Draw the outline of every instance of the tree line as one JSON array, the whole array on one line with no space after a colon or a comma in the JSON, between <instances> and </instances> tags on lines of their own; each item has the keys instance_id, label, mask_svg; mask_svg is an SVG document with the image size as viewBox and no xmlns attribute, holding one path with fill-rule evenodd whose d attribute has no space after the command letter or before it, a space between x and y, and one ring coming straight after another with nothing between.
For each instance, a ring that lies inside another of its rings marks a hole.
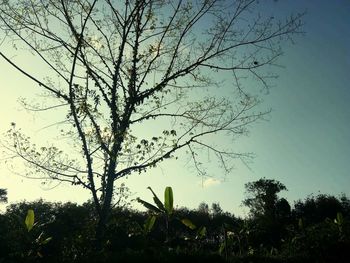
<instances>
[{"instance_id":1,"label":"tree line","mask_svg":"<svg viewBox=\"0 0 350 263\"><path fill-rule=\"evenodd\" d=\"M278 196L279 192L287 189L283 184L275 180L263 178L246 184L247 195L243 202L250 210L249 216L242 218L222 210L219 203L207 204L203 202L195 210L184 207L174 209L173 203L176 198L176 192L169 187L165 191L164 203L152 190L153 202L142 201L148 206L147 211L134 210L128 205L115 206L112 210L112 214L107 224L106 240L103 244L103 249L97 252L94 248L95 234L98 218L92 201L79 205L72 203L53 203L42 200L10 204L4 213L0 215L0 261L5 262L112 262L116 260L127 262L145 261L160 262L176 262L187 259L196 262L343 262L349 257L350 237L350 199L344 195L338 197L322 194L309 196L303 200L297 200L292 207L287 200Z\"/></svg>"}]
</instances>

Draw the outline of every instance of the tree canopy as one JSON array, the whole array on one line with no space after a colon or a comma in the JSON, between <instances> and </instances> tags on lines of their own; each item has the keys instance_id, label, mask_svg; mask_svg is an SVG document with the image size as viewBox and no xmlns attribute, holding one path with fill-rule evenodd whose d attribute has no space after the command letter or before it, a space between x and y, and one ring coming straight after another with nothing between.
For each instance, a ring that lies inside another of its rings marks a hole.
<instances>
[{"instance_id":1,"label":"tree canopy","mask_svg":"<svg viewBox=\"0 0 350 263\"><path fill-rule=\"evenodd\" d=\"M288 209L288 205L290 212L290 207L288 203L285 199L279 199L277 194L282 191L287 189L285 185L280 182L278 180L262 178L257 181L247 183L245 186L248 197L244 201L243 199L243 204L250 208L250 212L252 216L262 216L275 217L277 208L281 208L283 211Z\"/></svg>"},{"instance_id":2,"label":"tree canopy","mask_svg":"<svg viewBox=\"0 0 350 263\"><path fill-rule=\"evenodd\" d=\"M0 188L0 202L5 202L6 204L7 200L7 189L4 189Z\"/></svg>"}]
</instances>

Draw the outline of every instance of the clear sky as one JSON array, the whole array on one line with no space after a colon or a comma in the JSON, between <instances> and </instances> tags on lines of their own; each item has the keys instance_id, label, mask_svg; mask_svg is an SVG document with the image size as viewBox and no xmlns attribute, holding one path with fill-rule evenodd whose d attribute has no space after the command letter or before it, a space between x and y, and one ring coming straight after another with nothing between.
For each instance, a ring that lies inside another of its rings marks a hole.
<instances>
[{"instance_id":1,"label":"clear sky","mask_svg":"<svg viewBox=\"0 0 350 263\"><path fill-rule=\"evenodd\" d=\"M240 205L244 195L244 183L263 177L277 179L286 185L289 191L282 194L291 202L312 193L324 193L337 195L343 193L350 195L350 85L350 2L346 0L329 1L313 0L280 0L269 6L272 12L283 15L295 11L307 11L304 21L305 35L296 37L294 45L290 44L284 47L285 54L278 62L286 68L276 69L279 76L269 95L263 97L265 106L273 109L268 121L256 123L252 128L250 135L237 141L239 147L248 152L254 152L256 157L250 165L250 169L239 163L230 175L223 179L220 175L220 170L211 178L204 181L196 175L195 171L181 162L169 161L164 163L158 168L141 175L133 175L123 180L133 193L133 197L140 197L151 201L151 195L145 188L150 185L161 196L166 185L173 186L176 205L196 208L200 202L204 201L208 203L219 202L223 209L238 215L244 215L244 210ZM35 98L36 86L0 59L0 133L5 132L13 121L35 135L44 137L48 129L40 130L50 121L49 116L29 115L16 103L19 96ZM63 184L51 190L42 189L39 181L29 180L10 172L2 162L0 168L0 187L8 189L9 202L42 198L50 200L82 202L89 198L89 193ZM28 66L35 67L35 62L27 60Z\"/></svg>"}]
</instances>

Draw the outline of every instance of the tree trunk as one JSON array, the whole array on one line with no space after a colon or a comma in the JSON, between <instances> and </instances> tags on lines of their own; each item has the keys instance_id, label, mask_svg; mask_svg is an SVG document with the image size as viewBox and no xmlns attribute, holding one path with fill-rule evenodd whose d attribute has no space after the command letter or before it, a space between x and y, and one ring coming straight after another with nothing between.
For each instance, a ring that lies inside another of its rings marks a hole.
<instances>
[{"instance_id":1,"label":"tree trunk","mask_svg":"<svg viewBox=\"0 0 350 263\"><path fill-rule=\"evenodd\" d=\"M110 216L111 210L111 205L113 194L114 179L112 174L112 176L108 176L105 197L102 207L101 212L99 215L99 219L96 230L96 247L97 251L101 251L104 247L106 239L106 232L108 220Z\"/></svg>"}]
</instances>

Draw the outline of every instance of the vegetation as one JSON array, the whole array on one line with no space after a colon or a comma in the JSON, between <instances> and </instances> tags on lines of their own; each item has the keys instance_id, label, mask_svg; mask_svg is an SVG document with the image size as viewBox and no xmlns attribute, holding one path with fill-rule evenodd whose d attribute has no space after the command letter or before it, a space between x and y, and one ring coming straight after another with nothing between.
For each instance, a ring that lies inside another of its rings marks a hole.
<instances>
[{"instance_id":1,"label":"vegetation","mask_svg":"<svg viewBox=\"0 0 350 263\"><path fill-rule=\"evenodd\" d=\"M72 203L24 202L9 205L5 213L0 215L0 262L177 262L183 260L195 262L345 262L350 256L350 200L344 196L339 198L327 195L310 196L304 200L298 200L292 208L287 200L277 195L287 189L281 182L264 178L246 185L247 197L243 202L250 210L249 218L239 218L222 210L218 202L210 205L202 203L196 211L185 208L175 209L173 188L166 187L163 203L150 187L154 204L137 198L149 211L139 212L123 204L126 187L116 188L116 180L131 174L144 172L171 158L187 156L200 176L206 176L206 163L199 153L204 150L211 159L215 158L226 173L230 171L233 158L246 159L248 154L234 152L224 136L235 139L247 133L251 124L263 118L269 112L259 108L261 91L269 88L269 80L276 77L270 70L282 53L281 45L300 31L302 14L279 18L265 13L258 0L204 0L200 1L140 0L113 1L109 0L18 0L14 1L2 0L0 4L0 57L33 82L46 100L33 105L24 97L22 103L25 108L37 112L52 111L55 121L51 126L57 126L57 134L47 134L49 143L35 141L13 122L2 145L8 155L4 160L13 163L13 167L26 167L20 174L32 178L38 178L47 183L54 181L68 183L85 188L91 193L91 201L81 205ZM35 67L26 68L17 57L35 60ZM7 202L7 191L0 188L0 202ZM230 92L221 88L231 84ZM19 158L25 166L16 165Z\"/></svg>"},{"instance_id":2,"label":"vegetation","mask_svg":"<svg viewBox=\"0 0 350 263\"><path fill-rule=\"evenodd\" d=\"M16 171L31 178L39 178L47 182L55 181L70 183L84 188L90 191L98 220L96 238L98 249L106 241L107 227L112 211L116 180L131 174L143 172L158 165L166 159L187 155L200 175L206 176L205 162L199 153L203 150L218 161L225 172L229 172L234 158L245 159L248 154L234 152L226 143L216 139L225 136L235 139L248 131L250 124L262 119L268 111L259 109L261 90L268 89L270 82L275 76L270 69L282 53L281 45L300 32L302 14L278 18L265 11L258 0L248 0L227 1L221 0L186 1L152 0L101 1L95 0L51 0L45 1L23 0L10 1L2 0L0 4L0 57L34 83L42 96L36 96L34 105L28 102L28 98L22 98L24 107L35 112L52 111L55 122L47 126L57 126L57 134L49 134L48 143L34 141L14 122L8 133L8 142L3 142L8 154L7 162L19 160L25 162L25 171ZM16 57L22 57L23 61L35 61L35 67L27 68ZM13 167L24 167L15 163ZM221 89L229 85L227 91ZM42 97L48 99L39 102ZM151 127L152 132L146 132Z\"/></svg>"},{"instance_id":3,"label":"vegetation","mask_svg":"<svg viewBox=\"0 0 350 263\"><path fill-rule=\"evenodd\" d=\"M0 215L0 262L150 262L176 262L184 260L195 262L346 262L350 255L350 200L345 196L338 197L327 195L310 196L303 200L296 201L292 209L287 200L277 197L278 190L287 188L278 181L263 178L257 181L247 184L247 200L270 196L267 200L274 200L273 205L265 206L264 203L255 202L248 205L251 210L250 217L240 218L222 210L218 203L212 204L211 208L203 202L197 209L173 208L174 197L172 189L167 186L163 203L152 190L155 205L141 200L149 209L144 212L136 211L126 206L113 208L107 225L106 240L101 251L93 250L97 220L98 219L92 201L81 205L70 203L51 203L40 200L33 202L23 202L9 205L5 213ZM258 210L261 205L269 209Z\"/></svg>"},{"instance_id":4,"label":"vegetation","mask_svg":"<svg viewBox=\"0 0 350 263\"><path fill-rule=\"evenodd\" d=\"M6 204L7 200L7 189L4 189L0 188L0 202L5 202Z\"/></svg>"}]
</instances>

